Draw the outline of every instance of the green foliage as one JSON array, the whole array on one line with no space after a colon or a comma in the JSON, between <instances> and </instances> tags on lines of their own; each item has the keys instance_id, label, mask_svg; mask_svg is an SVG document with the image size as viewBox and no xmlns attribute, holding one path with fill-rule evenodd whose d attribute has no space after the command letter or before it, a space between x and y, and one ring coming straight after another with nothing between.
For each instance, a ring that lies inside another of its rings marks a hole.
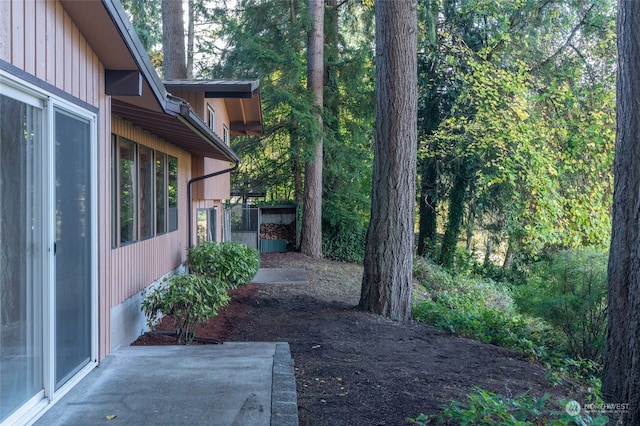
<instances>
[{"instance_id":1,"label":"green foliage","mask_svg":"<svg viewBox=\"0 0 640 426\"><path fill-rule=\"evenodd\" d=\"M468 167L469 186L464 205L467 229L482 229L498 242L509 241L515 249L534 254L549 247L606 246L609 237L614 133L615 51L615 3L608 1L591 2L587 8L582 1L560 0L556 2L512 1L419 2L424 51L419 55L421 158L436 162L437 175L423 181L422 197L429 196L428 208L437 208L442 224L459 214L458 202L444 209L439 205L445 194L451 191L459 175L456 164L465 163ZM445 247L446 263L450 265L451 248ZM447 244L458 241L453 234Z\"/></svg>"},{"instance_id":2,"label":"green foliage","mask_svg":"<svg viewBox=\"0 0 640 426\"><path fill-rule=\"evenodd\" d=\"M154 327L163 315L169 315L173 317L178 342L188 344L193 340L197 326L216 314L218 310L229 302L229 298L226 287L214 283L211 279L201 275L185 274L177 274L167 278L160 284L145 294L142 303L142 310L145 314L149 326Z\"/></svg>"},{"instance_id":3,"label":"green foliage","mask_svg":"<svg viewBox=\"0 0 640 426\"><path fill-rule=\"evenodd\" d=\"M454 276L451 272L425 259L415 259L414 264L414 281L421 285L413 307L414 319L445 329L453 333L522 352L543 363L552 370L548 380L555 384L560 382L565 378L570 378L585 382L599 390L598 377L601 367L600 363L574 355L563 334L548 322L519 312L518 307L512 297L512 290L504 284L460 274Z\"/></svg>"},{"instance_id":4,"label":"green foliage","mask_svg":"<svg viewBox=\"0 0 640 426\"><path fill-rule=\"evenodd\" d=\"M550 395L546 394L539 398L532 397L526 394L518 394L511 399L475 386L473 392L467 395L468 401L466 405L454 400L443 407L440 413L430 416L422 414L415 418L407 419L410 424L416 424L422 426L436 422L440 424L453 424L462 426L488 424L494 425L513 426L542 425L540 424L592 426L605 425L608 421L607 417L600 415L592 417L583 413L571 417L562 406L553 406L550 400Z\"/></svg>"},{"instance_id":5,"label":"green foliage","mask_svg":"<svg viewBox=\"0 0 640 426\"><path fill-rule=\"evenodd\" d=\"M190 247L188 253L188 266L191 273L198 275L202 275L213 281L217 285L228 289L232 289L248 283L255 275L259 267L260 257L256 249L240 243L230 242L217 243L215 242L207 241L201 243L197 246Z\"/></svg>"},{"instance_id":6,"label":"green foliage","mask_svg":"<svg viewBox=\"0 0 640 426\"><path fill-rule=\"evenodd\" d=\"M585 358L599 362L603 361L606 322L607 270L608 254L600 249L585 248L564 250L543 261L538 262L534 269L533 276L526 285L517 287L514 294L516 302L523 312L542 318L564 333L572 354L576 358Z\"/></svg>"},{"instance_id":7,"label":"green foliage","mask_svg":"<svg viewBox=\"0 0 640 426\"><path fill-rule=\"evenodd\" d=\"M323 241L322 249L324 257L343 262L362 262L364 257L364 251L366 239L366 229L361 226L356 226L349 228L336 228L326 225L323 228Z\"/></svg>"},{"instance_id":8,"label":"green foliage","mask_svg":"<svg viewBox=\"0 0 640 426\"><path fill-rule=\"evenodd\" d=\"M491 280L459 275L455 276L449 271L426 259L418 258L414 260L414 278L424 289L426 297L435 302L446 307L464 309L470 312L477 313L487 310L492 310L511 314L515 312L515 306L510 295L510 291L504 284L495 282Z\"/></svg>"},{"instance_id":9,"label":"green foliage","mask_svg":"<svg viewBox=\"0 0 640 426\"><path fill-rule=\"evenodd\" d=\"M169 315L173 317L178 342L189 344L193 340L197 326L217 314L219 309L227 305L230 299L228 290L248 283L257 271L259 264L259 254L256 250L245 245L231 242L218 243L208 241L189 249L188 263L191 273L173 275L165 279L162 283L145 294L142 303L142 310L146 316L149 327L155 327L162 316Z\"/></svg>"}]
</instances>

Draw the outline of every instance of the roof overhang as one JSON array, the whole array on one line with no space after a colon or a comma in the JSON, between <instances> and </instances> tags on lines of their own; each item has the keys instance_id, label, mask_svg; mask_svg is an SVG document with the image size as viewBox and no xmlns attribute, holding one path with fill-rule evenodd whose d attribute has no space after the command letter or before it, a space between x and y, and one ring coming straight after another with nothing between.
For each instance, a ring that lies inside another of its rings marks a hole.
<instances>
[{"instance_id":1,"label":"roof overhang","mask_svg":"<svg viewBox=\"0 0 640 426\"><path fill-rule=\"evenodd\" d=\"M112 100L112 113L135 125L145 129L163 139L171 142L196 155L227 161L236 162L240 160L236 153L229 148L217 135L213 133L190 107L187 103L176 98L170 102L168 112L159 112L142 109L136 106L117 99ZM173 118L168 119L167 114Z\"/></svg>"},{"instance_id":2,"label":"roof overhang","mask_svg":"<svg viewBox=\"0 0 640 426\"><path fill-rule=\"evenodd\" d=\"M231 133L235 135L245 134L250 135L259 135L263 133L263 127L259 80L214 79L216 80L174 80L164 81L165 88L170 91L179 92L195 92L204 93L204 98L215 99L223 99L225 103L229 117L230 129Z\"/></svg>"},{"instance_id":3,"label":"roof overhang","mask_svg":"<svg viewBox=\"0 0 640 426\"><path fill-rule=\"evenodd\" d=\"M111 112L161 138L194 154L229 161L238 161L239 157L217 136L212 132L190 107L186 101L171 96L157 74L125 11L117 0L91 0L87 1L67 0L60 0L64 8L94 51L105 68L105 74L118 74L110 71L126 71L130 73L140 72L140 90L132 94L116 90L110 93L106 90L114 90L113 86L105 87L105 93L112 95Z\"/></svg>"}]
</instances>

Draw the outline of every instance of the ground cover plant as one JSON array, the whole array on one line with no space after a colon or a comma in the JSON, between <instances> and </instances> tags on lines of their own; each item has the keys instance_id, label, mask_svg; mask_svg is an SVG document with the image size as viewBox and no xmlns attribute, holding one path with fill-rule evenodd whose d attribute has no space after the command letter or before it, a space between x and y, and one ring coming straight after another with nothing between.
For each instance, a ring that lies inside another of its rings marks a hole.
<instances>
[{"instance_id":1,"label":"ground cover plant","mask_svg":"<svg viewBox=\"0 0 640 426\"><path fill-rule=\"evenodd\" d=\"M424 259L416 259L414 269L416 284L414 318L458 334L523 352L533 360L541 362L549 369L546 376L550 383L557 384L567 379L580 381L591 395L591 401L598 401L604 326L602 315L606 285L606 260L599 251L585 249L558 253L536 267L527 285L515 286L480 277L462 274L455 274ZM469 419L483 411L488 411L491 422L530 421L536 422L540 419L532 412L521 418L510 419L515 408L510 405L523 406L522 401L499 397L477 388L474 394L469 395L469 406L456 402L446 408L436 417L441 421L447 419L455 424L474 424ZM603 424L604 416L584 416L576 418L584 424ZM566 424L554 417L554 411L540 411L542 417L555 420L557 424ZM424 415L412 419L417 422L428 420ZM526 400L536 404L541 401Z\"/></svg>"},{"instance_id":2,"label":"ground cover plant","mask_svg":"<svg viewBox=\"0 0 640 426\"><path fill-rule=\"evenodd\" d=\"M516 395L510 398L474 386L473 392L467 395L467 403L453 401L443 406L440 413L429 416L422 414L414 418L409 418L408 423L423 426L433 423L463 426L469 426L481 424L499 426L523 426L551 424L555 426L573 425L584 426L598 426L607 424L608 418L602 415L591 416L576 408L575 401L567 401L564 407L558 407L554 404L549 404L550 395L546 394L539 398L533 397L525 393Z\"/></svg>"}]
</instances>

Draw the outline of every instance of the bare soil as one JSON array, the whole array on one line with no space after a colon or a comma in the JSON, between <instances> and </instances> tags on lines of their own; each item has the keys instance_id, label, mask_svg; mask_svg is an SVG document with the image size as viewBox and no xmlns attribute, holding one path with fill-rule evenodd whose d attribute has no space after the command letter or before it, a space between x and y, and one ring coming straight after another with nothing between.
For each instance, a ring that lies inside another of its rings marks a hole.
<instances>
[{"instance_id":1,"label":"bare soil","mask_svg":"<svg viewBox=\"0 0 640 426\"><path fill-rule=\"evenodd\" d=\"M261 267L307 269L310 285L248 285L232 291L230 305L207 323L199 327L195 337L203 338L195 343L211 343L217 341L288 341L295 364L300 425L407 425L407 417L440 412L440 406L452 400L464 401L475 385L509 397L524 392L537 397L549 392L555 402L578 399L579 387L568 383L553 388L547 379L545 369L517 352L459 337L418 322L399 323L356 309L363 266L309 258L298 253L271 253L262 255ZM144 334L134 345L175 344L175 338L160 335ZM171 318L166 318L158 329L172 330Z\"/></svg>"}]
</instances>

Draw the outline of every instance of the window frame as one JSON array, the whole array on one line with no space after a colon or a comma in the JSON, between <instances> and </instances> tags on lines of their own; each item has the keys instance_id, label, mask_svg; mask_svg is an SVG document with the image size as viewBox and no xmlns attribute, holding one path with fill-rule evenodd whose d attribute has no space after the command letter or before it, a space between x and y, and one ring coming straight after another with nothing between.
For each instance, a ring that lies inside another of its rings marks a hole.
<instances>
[{"instance_id":1,"label":"window frame","mask_svg":"<svg viewBox=\"0 0 640 426\"><path fill-rule=\"evenodd\" d=\"M224 125L223 126L223 141L226 146L230 146L230 135L228 126L226 124Z\"/></svg>"},{"instance_id":2,"label":"window frame","mask_svg":"<svg viewBox=\"0 0 640 426\"><path fill-rule=\"evenodd\" d=\"M139 144L138 149L138 205L139 239L142 241L154 237L156 233L155 230L156 223L155 218L155 199L156 195L155 184L155 150L148 146ZM143 151L147 151L149 160L147 164L151 166L143 174ZM150 200L145 199L145 191L147 189ZM147 182L144 181L145 175Z\"/></svg>"},{"instance_id":3,"label":"window frame","mask_svg":"<svg viewBox=\"0 0 640 426\"><path fill-rule=\"evenodd\" d=\"M117 172L118 180L118 221L120 233L118 241L120 246L137 243L140 239L139 201L139 186L138 182L139 166L139 151L137 143L127 138L122 137L118 137L118 168ZM123 181L122 176L123 172L122 165L122 148L123 142L131 145L133 152L133 165L130 167L132 175L130 182L130 187L133 192L132 201L132 210L131 215L132 219L131 234L131 239L123 240L123 225L122 221L123 211Z\"/></svg>"},{"instance_id":4,"label":"window frame","mask_svg":"<svg viewBox=\"0 0 640 426\"><path fill-rule=\"evenodd\" d=\"M113 204L111 208L111 246L115 249L179 230L179 159L164 152L114 133L111 137L111 169L112 177L111 200ZM130 186L135 190L134 198L134 228L135 238L126 241L122 241L122 215L122 142L133 144L135 154L134 159L135 183ZM146 187L142 181L143 169L142 158L145 151L150 159L150 167L144 170L148 181ZM151 200L147 202L148 211L145 217L142 206L144 188L148 189ZM143 227L145 219L150 223L148 227Z\"/></svg>"},{"instance_id":5,"label":"window frame","mask_svg":"<svg viewBox=\"0 0 640 426\"><path fill-rule=\"evenodd\" d=\"M215 134L215 111L213 107L209 104L207 104L208 116L209 123L209 127Z\"/></svg>"}]
</instances>

